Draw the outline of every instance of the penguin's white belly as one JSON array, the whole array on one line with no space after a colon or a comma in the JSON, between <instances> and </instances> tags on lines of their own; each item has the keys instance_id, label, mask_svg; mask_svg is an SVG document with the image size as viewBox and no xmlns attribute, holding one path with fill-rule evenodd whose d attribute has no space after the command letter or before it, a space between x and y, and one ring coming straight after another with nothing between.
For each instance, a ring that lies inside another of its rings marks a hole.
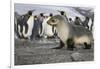
<instances>
[{"instance_id":1,"label":"penguin's white belly","mask_svg":"<svg viewBox=\"0 0 100 69\"><path fill-rule=\"evenodd\" d=\"M28 26L28 31L25 35L25 27L23 27L24 32L23 30L23 32L25 37L30 37L32 33L32 30L34 26L33 27L34 23L34 17L32 16L31 15L27 22Z\"/></svg>"},{"instance_id":2,"label":"penguin's white belly","mask_svg":"<svg viewBox=\"0 0 100 69\"><path fill-rule=\"evenodd\" d=\"M53 26L51 26L46 23L45 34L48 36L53 36L52 27Z\"/></svg>"},{"instance_id":3,"label":"penguin's white belly","mask_svg":"<svg viewBox=\"0 0 100 69\"><path fill-rule=\"evenodd\" d=\"M48 25L47 22L50 18L46 18L48 19L44 19L43 24L43 31L44 35L49 36L53 36L52 27L53 26Z\"/></svg>"},{"instance_id":4,"label":"penguin's white belly","mask_svg":"<svg viewBox=\"0 0 100 69\"><path fill-rule=\"evenodd\" d=\"M21 27L22 26L18 25L18 32L21 37L22 33L20 31Z\"/></svg>"},{"instance_id":5,"label":"penguin's white belly","mask_svg":"<svg viewBox=\"0 0 100 69\"><path fill-rule=\"evenodd\" d=\"M17 18L15 16L14 21L14 22L17 26Z\"/></svg>"},{"instance_id":6,"label":"penguin's white belly","mask_svg":"<svg viewBox=\"0 0 100 69\"><path fill-rule=\"evenodd\" d=\"M89 30L91 30L92 21L93 20L89 19L89 24L88 22Z\"/></svg>"}]
</instances>

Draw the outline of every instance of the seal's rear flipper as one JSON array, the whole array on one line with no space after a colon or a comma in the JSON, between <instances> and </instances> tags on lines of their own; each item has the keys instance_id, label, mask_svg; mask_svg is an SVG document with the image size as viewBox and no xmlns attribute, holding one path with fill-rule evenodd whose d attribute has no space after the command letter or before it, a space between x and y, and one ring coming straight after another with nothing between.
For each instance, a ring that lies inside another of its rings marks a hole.
<instances>
[{"instance_id":1,"label":"seal's rear flipper","mask_svg":"<svg viewBox=\"0 0 100 69\"><path fill-rule=\"evenodd\" d=\"M85 47L84 49L91 49L91 44L87 44L86 42L84 43Z\"/></svg>"}]
</instances>

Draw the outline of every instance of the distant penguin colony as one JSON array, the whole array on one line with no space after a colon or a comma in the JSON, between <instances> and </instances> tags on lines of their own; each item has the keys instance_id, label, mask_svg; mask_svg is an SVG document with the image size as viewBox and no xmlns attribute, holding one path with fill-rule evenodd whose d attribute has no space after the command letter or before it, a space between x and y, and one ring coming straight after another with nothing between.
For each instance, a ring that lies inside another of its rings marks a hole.
<instances>
[{"instance_id":1,"label":"distant penguin colony","mask_svg":"<svg viewBox=\"0 0 100 69\"><path fill-rule=\"evenodd\" d=\"M93 28L93 22L94 21L93 18L89 18L88 16L85 16L85 20L83 21L80 19L80 17L76 16L75 21L74 22L71 21L71 18L68 19L68 17L66 16L66 12L65 11L60 11L58 10L58 12L60 12L60 15L62 15L66 17L67 20L69 20L69 23L75 24L75 25L81 25L81 26L84 26L86 29L89 29L91 32ZM70 21L71 21L71 22Z\"/></svg>"},{"instance_id":2,"label":"distant penguin colony","mask_svg":"<svg viewBox=\"0 0 100 69\"><path fill-rule=\"evenodd\" d=\"M67 46L67 49L72 50L78 45L82 44L83 46L84 44L84 49L90 49L91 48L91 44L93 40L93 37L91 31L90 31L82 26L79 26L70 24L66 18L67 17L65 17L61 15L56 15L52 17L48 20L48 22L47 23L52 26L55 26L58 34L58 36L60 40L60 46L58 47L53 48L56 49L60 49L64 47L65 46Z\"/></svg>"}]
</instances>

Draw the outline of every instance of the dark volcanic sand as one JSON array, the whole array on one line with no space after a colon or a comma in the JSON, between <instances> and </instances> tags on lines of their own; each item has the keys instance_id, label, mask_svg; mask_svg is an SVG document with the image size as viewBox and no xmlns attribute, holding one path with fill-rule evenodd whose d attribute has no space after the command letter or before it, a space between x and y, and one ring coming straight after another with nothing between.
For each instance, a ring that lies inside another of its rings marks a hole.
<instances>
[{"instance_id":1,"label":"dark volcanic sand","mask_svg":"<svg viewBox=\"0 0 100 69\"><path fill-rule=\"evenodd\" d=\"M66 48L62 49L52 49L50 48L57 47L59 44L59 40L52 39L46 40L48 39L36 40L31 41L29 40L23 40L15 39L15 58L14 62L15 60L15 65L22 65L37 64L42 64L55 63L70 62L72 62L71 55L72 53L77 52L81 53L83 56L84 61L93 61L94 59L94 53L93 48L91 49L87 49L89 50L82 49L71 51L67 50Z\"/></svg>"}]
</instances>

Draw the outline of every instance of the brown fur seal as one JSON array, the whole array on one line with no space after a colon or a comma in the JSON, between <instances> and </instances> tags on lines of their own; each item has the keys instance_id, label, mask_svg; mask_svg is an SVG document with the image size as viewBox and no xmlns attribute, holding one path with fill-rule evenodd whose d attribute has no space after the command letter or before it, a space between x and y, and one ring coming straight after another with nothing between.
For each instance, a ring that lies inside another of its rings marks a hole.
<instances>
[{"instance_id":1,"label":"brown fur seal","mask_svg":"<svg viewBox=\"0 0 100 69\"><path fill-rule=\"evenodd\" d=\"M85 27L73 25L67 22L69 21L66 19L67 18L61 15L56 15L52 17L48 20L48 22L47 23L52 26L55 26L58 34L58 36L60 39L60 46L55 48L55 49L59 49L65 47L63 46L67 46L68 49L73 50L74 47L78 45L76 44L84 44L84 48L86 49L90 49L91 48L91 44L93 39L92 33L87 29L83 28Z\"/></svg>"}]
</instances>

